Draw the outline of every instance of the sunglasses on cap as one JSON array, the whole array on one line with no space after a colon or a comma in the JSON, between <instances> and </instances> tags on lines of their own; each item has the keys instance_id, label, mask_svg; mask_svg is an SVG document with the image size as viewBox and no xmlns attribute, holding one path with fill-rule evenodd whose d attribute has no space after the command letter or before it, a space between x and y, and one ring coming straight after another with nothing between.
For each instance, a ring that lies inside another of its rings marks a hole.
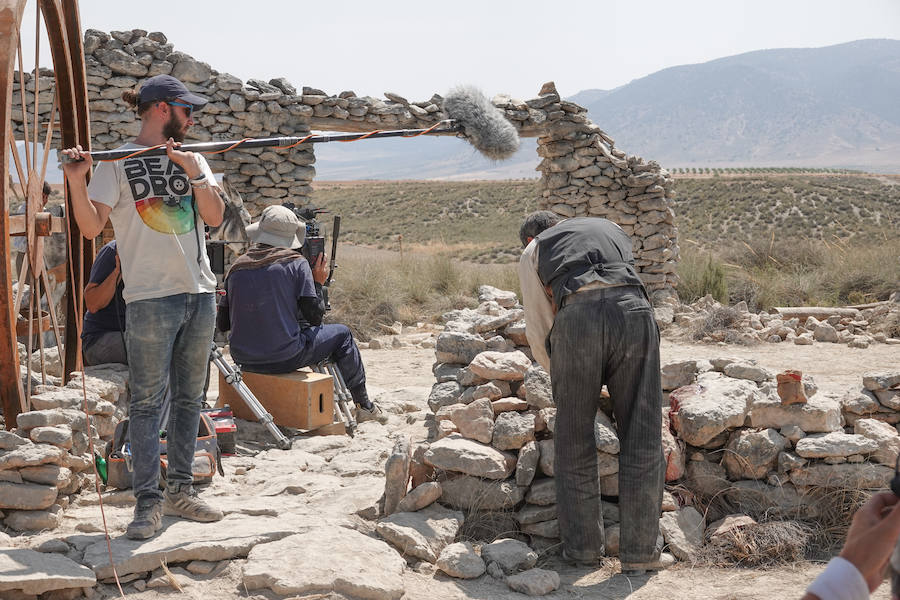
<instances>
[{"instance_id":1,"label":"sunglasses on cap","mask_svg":"<svg viewBox=\"0 0 900 600\"><path fill-rule=\"evenodd\" d=\"M166 104L173 106L178 106L187 108L187 117L190 118L192 117L193 105L179 102L171 101L167 101Z\"/></svg>"}]
</instances>

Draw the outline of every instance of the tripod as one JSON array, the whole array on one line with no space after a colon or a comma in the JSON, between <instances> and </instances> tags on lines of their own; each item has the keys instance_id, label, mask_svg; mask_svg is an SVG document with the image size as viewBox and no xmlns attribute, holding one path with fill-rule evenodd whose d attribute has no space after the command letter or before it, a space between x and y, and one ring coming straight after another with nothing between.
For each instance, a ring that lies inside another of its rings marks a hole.
<instances>
[{"instance_id":1,"label":"tripod","mask_svg":"<svg viewBox=\"0 0 900 600\"><path fill-rule=\"evenodd\" d=\"M210 361L218 368L224 377L226 382L233 386L246 405L275 438L277 444L280 449L286 450L291 448L292 442L281 431L274 422L272 415L265 409L243 381L241 372L239 368L233 368L225 359L220 349L213 343L211 347Z\"/></svg>"}]
</instances>

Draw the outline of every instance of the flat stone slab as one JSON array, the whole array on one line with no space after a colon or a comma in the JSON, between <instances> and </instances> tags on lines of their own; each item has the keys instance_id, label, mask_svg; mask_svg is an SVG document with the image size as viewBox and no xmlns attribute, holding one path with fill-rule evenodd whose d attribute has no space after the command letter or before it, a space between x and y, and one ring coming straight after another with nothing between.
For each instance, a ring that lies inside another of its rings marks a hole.
<instances>
[{"instance_id":1,"label":"flat stone slab","mask_svg":"<svg viewBox=\"0 0 900 600\"><path fill-rule=\"evenodd\" d=\"M259 544L250 551L243 569L243 582L248 590L267 588L280 595L303 595L315 593L334 593L367 600L395 600L403 596L405 590L401 576L407 562L386 543L345 527L318 527L274 542Z\"/></svg>"},{"instance_id":2,"label":"flat stone slab","mask_svg":"<svg viewBox=\"0 0 900 600\"><path fill-rule=\"evenodd\" d=\"M463 437L457 434L451 434L445 438L433 443L425 453L424 457L426 464L443 470L460 472L465 474L492 479L505 479L513 473L516 465L516 459L515 455L503 452L497 449Z\"/></svg>"},{"instance_id":3,"label":"flat stone slab","mask_svg":"<svg viewBox=\"0 0 900 600\"><path fill-rule=\"evenodd\" d=\"M256 545L281 539L297 532L297 527L278 518L229 514L222 521L215 523L201 523L169 517L163 517L163 528L156 537L143 541L130 540L122 536L112 540L112 554L119 576L150 571L158 568L164 559L168 564L196 560L217 561L245 556ZM102 536L96 536L96 541L86 546L82 562L93 570L99 580L113 576L106 544Z\"/></svg>"},{"instance_id":4,"label":"flat stone slab","mask_svg":"<svg viewBox=\"0 0 900 600\"><path fill-rule=\"evenodd\" d=\"M439 506L431 506L417 512L395 513L382 520L376 527L378 534L396 547L405 555L410 555L432 563L436 562L443 549L452 543L464 521L462 512L449 510Z\"/></svg>"},{"instance_id":5,"label":"flat stone slab","mask_svg":"<svg viewBox=\"0 0 900 600\"><path fill-rule=\"evenodd\" d=\"M807 433L835 431L841 429L841 400L820 395L809 399L807 403L783 406L779 397L774 392L760 398L752 403L749 414L752 428L771 428L780 429L785 426L796 425Z\"/></svg>"},{"instance_id":6,"label":"flat stone slab","mask_svg":"<svg viewBox=\"0 0 900 600\"><path fill-rule=\"evenodd\" d=\"M677 389L669 395L674 405L669 417L682 440L692 445L703 446L727 429L743 426L749 407L762 397L756 385L750 381L730 378L716 373L705 373L698 378L697 383Z\"/></svg>"},{"instance_id":7,"label":"flat stone slab","mask_svg":"<svg viewBox=\"0 0 900 600\"><path fill-rule=\"evenodd\" d=\"M790 479L795 485L834 488L865 489L879 489L888 487L894 472L893 468L882 465L868 463L854 464L845 463L832 465L824 464L811 465L794 469L790 474Z\"/></svg>"},{"instance_id":8,"label":"flat stone slab","mask_svg":"<svg viewBox=\"0 0 900 600\"><path fill-rule=\"evenodd\" d=\"M55 590L78 588L93 588L96 584L96 577L92 570L71 560L60 554L43 553L28 549L14 548L0 548L0 592L15 590L35 595ZM7 594L0 594L0 597L7 597Z\"/></svg>"},{"instance_id":9,"label":"flat stone slab","mask_svg":"<svg viewBox=\"0 0 900 600\"><path fill-rule=\"evenodd\" d=\"M846 457L857 454L869 454L879 449L879 443L860 434L848 434L836 431L829 433L809 436L799 440L795 446L795 453L804 458Z\"/></svg>"}]
</instances>

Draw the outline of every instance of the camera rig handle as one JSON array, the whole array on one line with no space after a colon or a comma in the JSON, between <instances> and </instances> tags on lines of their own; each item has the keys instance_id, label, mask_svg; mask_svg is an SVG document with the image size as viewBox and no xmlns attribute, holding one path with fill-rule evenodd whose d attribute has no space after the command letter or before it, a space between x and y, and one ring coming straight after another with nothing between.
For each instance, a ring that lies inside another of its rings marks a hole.
<instances>
[{"instance_id":1,"label":"camera rig handle","mask_svg":"<svg viewBox=\"0 0 900 600\"><path fill-rule=\"evenodd\" d=\"M332 244L328 277L323 285L323 292L326 312L331 309L329 300L328 289L332 281L335 270L337 268L336 255L338 240L340 232L341 217L339 215L335 215L333 220L332 237Z\"/></svg>"}]
</instances>

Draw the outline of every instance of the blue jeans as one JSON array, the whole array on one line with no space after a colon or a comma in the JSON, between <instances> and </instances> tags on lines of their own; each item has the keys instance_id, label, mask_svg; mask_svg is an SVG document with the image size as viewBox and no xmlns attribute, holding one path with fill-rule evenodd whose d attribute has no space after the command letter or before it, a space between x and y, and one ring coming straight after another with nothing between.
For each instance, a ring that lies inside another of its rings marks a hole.
<instances>
[{"instance_id":1,"label":"blue jeans","mask_svg":"<svg viewBox=\"0 0 900 600\"><path fill-rule=\"evenodd\" d=\"M90 366L104 364L115 363L128 364L125 348L124 336L121 331L99 333L88 340L84 340L82 348L84 366Z\"/></svg>"},{"instance_id":2,"label":"blue jeans","mask_svg":"<svg viewBox=\"0 0 900 600\"><path fill-rule=\"evenodd\" d=\"M334 361L343 376L348 389L352 391L365 384L365 372L359 350L348 327L341 324L327 324L305 328L301 331L302 347L299 353L289 359L274 363L242 363L241 368L246 371L267 374L289 373L303 367L317 364L327 359Z\"/></svg>"},{"instance_id":3,"label":"blue jeans","mask_svg":"<svg viewBox=\"0 0 900 600\"><path fill-rule=\"evenodd\" d=\"M160 468L159 415L168 380L171 385L171 408L167 430L168 459L167 484L192 484L192 466L207 367L214 329L215 303L213 293L181 294L129 303L126 313L126 343L128 352L131 395L129 432L133 466L133 488L136 499L162 499L159 484Z\"/></svg>"}]
</instances>

